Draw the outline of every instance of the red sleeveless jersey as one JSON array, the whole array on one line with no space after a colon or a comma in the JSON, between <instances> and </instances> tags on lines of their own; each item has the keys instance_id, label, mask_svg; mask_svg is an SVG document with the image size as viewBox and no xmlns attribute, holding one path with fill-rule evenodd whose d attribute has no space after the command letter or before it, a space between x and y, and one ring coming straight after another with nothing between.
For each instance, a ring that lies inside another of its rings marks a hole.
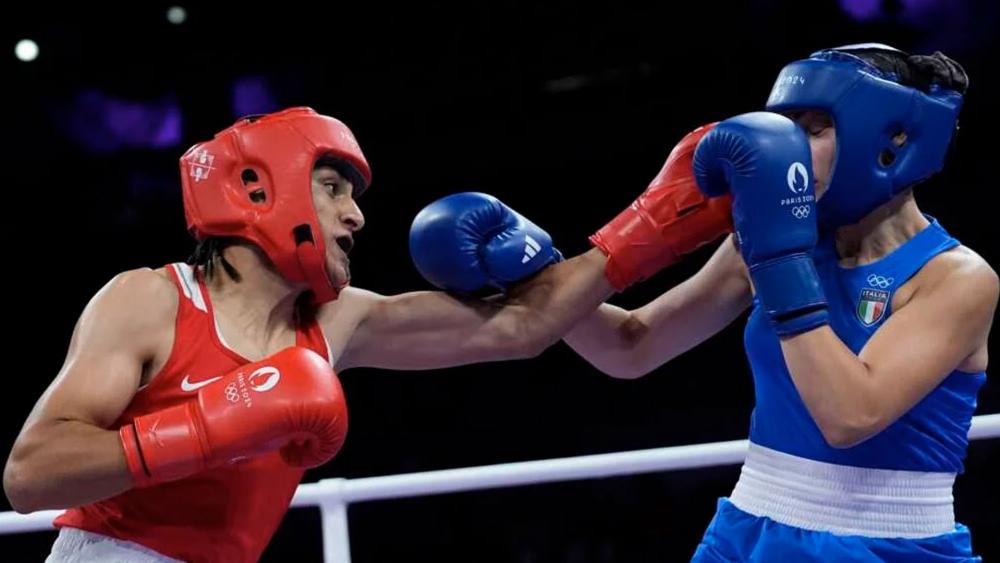
<instances>
[{"instance_id":1,"label":"red sleeveless jersey","mask_svg":"<svg viewBox=\"0 0 1000 563\"><path fill-rule=\"evenodd\" d=\"M287 466L276 453L219 468L211 469L180 480L127 491L114 497L66 511L53 522L58 527L74 527L140 544L167 556L190 562L257 562L283 517L305 471ZM177 263L167 267L181 295L176 321L174 341L170 357L162 369L149 384L139 389L113 428L130 424L135 417L167 408L192 399L200 388L214 383L222 375L250 362L226 346L218 332L207 290L201 277L187 264ZM328 348L320 327L312 317L302 317L297 326L296 343L329 358Z\"/></svg>"}]
</instances>

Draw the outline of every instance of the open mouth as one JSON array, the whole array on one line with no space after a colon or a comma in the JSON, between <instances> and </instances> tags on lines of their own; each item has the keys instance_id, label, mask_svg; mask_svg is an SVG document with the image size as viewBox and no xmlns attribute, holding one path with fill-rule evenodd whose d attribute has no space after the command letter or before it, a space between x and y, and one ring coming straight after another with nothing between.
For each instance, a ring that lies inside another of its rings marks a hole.
<instances>
[{"instance_id":1,"label":"open mouth","mask_svg":"<svg viewBox=\"0 0 1000 563\"><path fill-rule=\"evenodd\" d=\"M345 255L349 254L353 246L353 239L349 236L345 235L336 238L335 241L336 243L344 253Z\"/></svg>"}]
</instances>

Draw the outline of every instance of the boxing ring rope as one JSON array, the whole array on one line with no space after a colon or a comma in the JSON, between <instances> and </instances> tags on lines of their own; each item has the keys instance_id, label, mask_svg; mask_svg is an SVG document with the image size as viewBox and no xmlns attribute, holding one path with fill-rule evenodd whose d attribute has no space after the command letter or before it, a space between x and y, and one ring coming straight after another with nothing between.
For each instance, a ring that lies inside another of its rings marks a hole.
<instances>
[{"instance_id":1,"label":"boxing ring rope","mask_svg":"<svg viewBox=\"0 0 1000 563\"><path fill-rule=\"evenodd\" d=\"M670 447L634 451L482 466L353 479L335 478L298 486L291 507L319 507L321 512L324 554L326 563L350 563L350 556L347 508L349 503L394 498L402 498L515 486L628 475L742 463L748 447L748 440L731 441ZM12 512L0 513L0 534L7 534L50 530L52 520L62 511L49 510L23 515ZM1000 437L1000 414L974 416L969 433L970 440Z\"/></svg>"}]
</instances>

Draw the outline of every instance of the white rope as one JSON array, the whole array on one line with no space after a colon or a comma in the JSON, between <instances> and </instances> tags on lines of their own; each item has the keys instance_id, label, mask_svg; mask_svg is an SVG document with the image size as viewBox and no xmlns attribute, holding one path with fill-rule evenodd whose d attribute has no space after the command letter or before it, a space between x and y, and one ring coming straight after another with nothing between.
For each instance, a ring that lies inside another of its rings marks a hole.
<instances>
[{"instance_id":1,"label":"white rope","mask_svg":"<svg viewBox=\"0 0 1000 563\"><path fill-rule=\"evenodd\" d=\"M315 506L393 498L401 498L493 488L617 476L741 463L748 449L748 440L732 441L573 457L354 479L329 479L299 486L292 502L293 507ZM18 533L52 529L51 522L61 511L49 510L25 515L9 512L0 513L0 534ZM1000 437L1000 414L973 417L969 440Z\"/></svg>"}]
</instances>

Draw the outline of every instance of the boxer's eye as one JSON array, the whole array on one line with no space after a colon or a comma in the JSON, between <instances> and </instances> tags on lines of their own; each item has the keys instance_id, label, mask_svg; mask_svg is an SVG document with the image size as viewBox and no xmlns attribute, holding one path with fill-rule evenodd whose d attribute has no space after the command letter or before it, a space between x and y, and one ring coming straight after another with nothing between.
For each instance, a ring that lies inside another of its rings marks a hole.
<instances>
[{"instance_id":1,"label":"boxer's eye","mask_svg":"<svg viewBox=\"0 0 1000 563\"><path fill-rule=\"evenodd\" d=\"M351 193L351 187L344 182L327 181L324 185L329 195L332 197L347 195Z\"/></svg>"}]
</instances>

